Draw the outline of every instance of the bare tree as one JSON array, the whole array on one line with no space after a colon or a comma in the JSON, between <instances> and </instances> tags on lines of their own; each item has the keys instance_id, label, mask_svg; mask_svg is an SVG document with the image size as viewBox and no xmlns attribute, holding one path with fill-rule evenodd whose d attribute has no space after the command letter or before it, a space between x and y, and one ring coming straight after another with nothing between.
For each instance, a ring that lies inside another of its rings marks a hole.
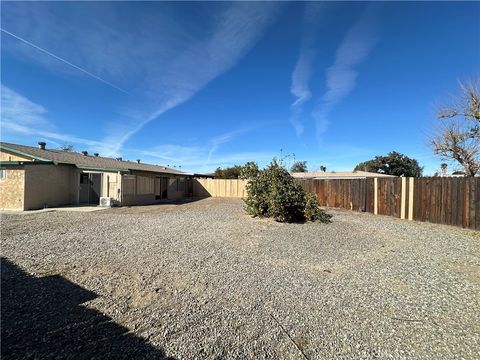
<instances>
[{"instance_id":1,"label":"bare tree","mask_svg":"<svg viewBox=\"0 0 480 360\"><path fill-rule=\"evenodd\" d=\"M64 144L60 145L58 149L66 152L71 152L75 150L73 145L69 144Z\"/></svg>"},{"instance_id":2,"label":"bare tree","mask_svg":"<svg viewBox=\"0 0 480 360\"><path fill-rule=\"evenodd\" d=\"M480 95L479 90L480 79L465 85L460 83L461 96L451 104L440 109L438 115L440 122L436 133L430 140L434 153L439 155L445 159L451 159L457 161L463 168L466 176L475 176L480 170Z\"/></svg>"}]
</instances>

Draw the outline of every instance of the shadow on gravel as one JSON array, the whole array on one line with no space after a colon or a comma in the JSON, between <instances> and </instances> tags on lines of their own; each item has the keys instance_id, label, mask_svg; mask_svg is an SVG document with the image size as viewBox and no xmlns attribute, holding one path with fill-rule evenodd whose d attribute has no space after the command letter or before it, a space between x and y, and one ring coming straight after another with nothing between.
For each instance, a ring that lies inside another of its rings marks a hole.
<instances>
[{"instance_id":1,"label":"shadow on gravel","mask_svg":"<svg viewBox=\"0 0 480 360\"><path fill-rule=\"evenodd\" d=\"M1 258L1 359L8 359L134 359L167 359L163 351L151 345L145 340L130 333L128 329L115 323L112 319L94 310L81 306L84 302L97 298L96 294L77 285L58 275L39 278L32 277L6 258Z\"/></svg>"}]
</instances>

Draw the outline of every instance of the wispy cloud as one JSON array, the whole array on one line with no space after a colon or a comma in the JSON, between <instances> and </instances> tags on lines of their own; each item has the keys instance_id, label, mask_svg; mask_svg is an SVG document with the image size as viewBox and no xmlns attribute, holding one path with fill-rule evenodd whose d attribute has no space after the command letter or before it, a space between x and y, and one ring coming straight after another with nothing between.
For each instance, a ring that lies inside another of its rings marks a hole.
<instances>
[{"instance_id":1,"label":"wispy cloud","mask_svg":"<svg viewBox=\"0 0 480 360\"><path fill-rule=\"evenodd\" d=\"M116 148L102 141L89 139L71 135L58 131L53 123L48 117L48 112L43 106L36 103L6 86L1 83L1 100L0 127L2 141L13 137L18 134L36 138L57 146L64 144L71 144L88 150L98 152L104 156L116 155ZM212 171L217 167L243 163L249 161L269 161L275 154L271 152L241 152L224 155L216 156L216 152L223 145L255 129L254 127L246 126L214 136L196 145L162 144L149 149L123 149L122 154L126 158L136 159L140 155L144 161L160 162L164 165L180 166L186 170L190 168L199 171Z\"/></svg>"},{"instance_id":2,"label":"wispy cloud","mask_svg":"<svg viewBox=\"0 0 480 360\"><path fill-rule=\"evenodd\" d=\"M294 128L298 138L304 133L304 127L300 119L303 111L303 106L312 96L311 91L309 86L309 82L313 72L313 65L317 51L316 46L316 42L318 27L321 22L321 15L325 10L325 5L322 3L313 2L305 4L304 22L300 53L298 58L292 76L290 92L296 98L291 107L292 115L291 113L290 121Z\"/></svg>"},{"instance_id":3,"label":"wispy cloud","mask_svg":"<svg viewBox=\"0 0 480 360\"><path fill-rule=\"evenodd\" d=\"M221 134L212 138L209 142L211 145L205 165L210 163L215 152L219 149L221 145L225 144L231 141L239 135L244 134L253 130L253 127L245 127Z\"/></svg>"},{"instance_id":4,"label":"wispy cloud","mask_svg":"<svg viewBox=\"0 0 480 360\"><path fill-rule=\"evenodd\" d=\"M317 140L320 142L322 134L326 131L329 125L329 121L328 116L333 107L344 99L355 88L358 75L357 67L368 58L371 51L377 43L377 38L374 27L374 7L370 5L361 16L348 31L345 37L337 50L334 64L326 71L326 84L327 90L320 100L313 112L316 124L316 132Z\"/></svg>"},{"instance_id":5,"label":"wispy cloud","mask_svg":"<svg viewBox=\"0 0 480 360\"><path fill-rule=\"evenodd\" d=\"M11 89L1 84L1 113L2 125L7 124L17 124L23 126L28 126L35 127L40 126L44 128L52 127L50 123L45 117L46 109L42 106L33 102L17 93Z\"/></svg>"},{"instance_id":6,"label":"wispy cloud","mask_svg":"<svg viewBox=\"0 0 480 360\"><path fill-rule=\"evenodd\" d=\"M140 149L132 150L139 153L143 156L163 161L173 165L184 165L190 163L193 159L197 159L202 156L205 156L206 152L206 148L202 146L191 145L162 144L150 149Z\"/></svg>"},{"instance_id":7,"label":"wispy cloud","mask_svg":"<svg viewBox=\"0 0 480 360\"><path fill-rule=\"evenodd\" d=\"M300 119L303 108L303 104L311 98L311 93L308 84L312 71L312 65L315 51L311 49L307 50L303 50L299 57L292 75L291 94L297 98L291 106L292 113L290 119L290 121L295 130L297 137L300 137L304 131L304 127Z\"/></svg>"},{"instance_id":8,"label":"wispy cloud","mask_svg":"<svg viewBox=\"0 0 480 360\"><path fill-rule=\"evenodd\" d=\"M278 154L272 151L242 152L228 152L217 155L217 150L222 146L256 129L252 127L244 127L228 132L214 136L201 142L186 145L170 144L164 144L148 149L123 149L122 154L125 158L135 159L140 156L142 161L180 167L184 170L200 172L209 172L218 167L230 166L236 164L242 164L248 161L255 161L265 164ZM100 152L103 156L112 151L108 144L96 140L83 138L59 132L49 118L47 109L1 84L1 120L2 140L16 134L21 134L45 140L51 145L72 144L79 149ZM347 144L326 145L322 163L317 164L313 159L308 161L312 166L327 165L329 169L338 171L344 169L352 170L354 162L348 161L345 165L345 160L356 159L360 160L370 157L374 154L371 150L352 146ZM428 153L414 154L415 158L432 158Z\"/></svg>"},{"instance_id":9,"label":"wispy cloud","mask_svg":"<svg viewBox=\"0 0 480 360\"><path fill-rule=\"evenodd\" d=\"M276 154L270 151L242 152L236 152L223 154L219 156L212 157L208 163L204 162L210 150L208 146L187 145L182 146L171 144L164 144L151 149L143 150L136 150L135 153L144 157L145 161L154 163L159 162L167 165L179 167L197 172L204 172L206 173L214 171L217 167L223 167L232 166L236 164L243 164L249 161L255 161L263 165L270 161Z\"/></svg>"},{"instance_id":10,"label":"wispy cloud","mask_svg":"<svg viewBox=\"0 0 480 360\"><path fill-rule=\"evenodd\" d=\"M245 126L212 137L203 141L197 140L191 141L188 145L168 144L163 144L147 149L125 149L124 153L133 152L137 153L154 162L159 160L167 164L193 169L198 172L212 171L218 167L230 166L237 164L242 164L248 161L259 161L259 162L271 160L276 155L271 151L245 152L238 152L224 151L219 155L217 155L218 150L224 145L241 137L256 129L256 127Z\"/></svg>"},{"instance_id":11,"label":"wispy cloud","mask_svg":"<svg viewBox=\"0 0 480 360\"><path fill-rule=\"evenodd\" d=\"M2 26L10 32L43 50L48 49L49 56L32 56L32 45L9 43L8 48L44 65L51 70L69 71L59 67L57 59L75 59L75 66L123 89L128 89L131 95L121 109L115 123L116 133L105 135L102 141L111 145L111 153L118 153L130 138L167 111L189 100L210 82L236 65L254 45L275 17L279 5L272 3L253 3L234 2L212 4L205 16L185 22L184 16L174 7L160 5L152 9L152 13L126 13L121 6L114 6L108 3L76 3L48 5L43 3L32 5L23 3L6 5L4 11L9 13ZM96 17L77 15L94 10Z\"/></svg>"},{"instance_id":12,"label":"wispy cloud","mask_svg":"<svg viewBox=\"0 0 480 360\"><path fill-rule=\"evenodd\" d=\"M243 3L232 3L217 19L214 25L212 34L205 39L191 44L159 78L152 77L148 85L149 88L156 88L159 83L164 84L162 90L164 99L158 103L156 110L123 135L118 143L121 147L129 138L142 129L145 125L154 120L167 111L187 101L211 81L237 64L242 57L247 53L256 42L266 27L272 20L275 10L271 5L265 6L253 6ZM223 139L217 139L217 144L212 146L214 152Z\"/></svg>"},{"instance_id":13,"label":"wispy cloud","mask_svg":"<svg viewBox=\"0 0 480 360\"><path fill-rule=\"evenodd\" d=\"M36 136L43 140L54 140L59 141L65 144L72 144L88 146L104 154L112 152L108 145L98 141L82 138L68 134L65 134L57 131L52 121L47 118L47 110L42 106L35 103L2 84L1 87L1 106L0 121L2 136L2 140L14 134L20 134L30 136Z\"/></svg>"}]
</instances>

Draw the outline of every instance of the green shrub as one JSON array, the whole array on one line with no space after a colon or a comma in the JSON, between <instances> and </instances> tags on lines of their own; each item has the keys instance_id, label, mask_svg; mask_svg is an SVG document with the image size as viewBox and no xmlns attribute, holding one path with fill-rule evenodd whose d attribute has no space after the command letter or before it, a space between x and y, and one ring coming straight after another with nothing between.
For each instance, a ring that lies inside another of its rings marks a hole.
<instances>
[{"instance_id":1,"label":"green shrub","mask_svg":"<svg viewBox=\"0 0 480 360\"><path fill-rule=\"evenodd\" d=\"M247 197L244 199L246 212L255 217L270 217L280 222L299 222L307 220L314 221L328 222L331 217L319 208L314 194L313 202L311 195L307 195L301 186L295 183L293 178L284 167L283 167L274 159L268 167L263 170L245 171L250 174L246 187Z\"/></svg>"},{"instance_id":2,"label":"green shrub","mask_svg":"<svg viewBox=\"0 0 480 360\"><path fill-rule=\"evenodd\" d=\"M331 221L331 215L319 208L316 194L312 193L305 193L305 206L304 213L306 220L311 221L318 221L323 223L327 223Z\"/></svg>"}]
</instances>

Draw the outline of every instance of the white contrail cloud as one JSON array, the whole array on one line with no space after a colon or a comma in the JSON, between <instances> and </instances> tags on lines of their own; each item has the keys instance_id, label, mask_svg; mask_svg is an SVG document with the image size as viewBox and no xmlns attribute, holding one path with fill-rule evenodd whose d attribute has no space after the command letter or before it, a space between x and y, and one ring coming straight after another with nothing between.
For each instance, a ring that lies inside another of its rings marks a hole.
<instances>
[{"instance_id":1,"label":"white contrail cloud","mask_svg":"<svg viewBox=\"0 0 480 360\"><path fill-rule=\"evenodd\" d=\"M358 74L358 66L367 59L370 53L378 41L375 30L375 6L370 6L365 11L349 30L337 50L334 64L326 70L326 80L327 90L320 99L312 114L316 123L316 134L317 140L320 144L321 136L327 131L329 124L328 115L333 108L354 90Z\"/></svg>"},{"instance_id":2,"label":"white contrail cloud","mask_svg":"<svg viewBox=\"0 0 480 360\"><path fill-rule=\"evenodd\" d=\"M303 108L303 104L307 102L312 96L308 83L312 73L312 65L315 51L311 49L308 50L303 50L299 57L292 75L292 83L290 92L296 99L291 106L292 113L290 118L290 122L294 128L298 139L304 133L304 127L300 119Z\"/></svg>"},{"instance_id":3,"label":"white contrail cloud","mask_svg":"<svg viewBox=\"0 0 480 360\"><path fill-rule=\"evenodd\" d=\"M47 117L47 111L42 105L35 103L27 98L4 85L0 83L0 103L1 107L0 118L0 132L3 139L10 137L15 134L23 135L29 138L35 136L39 136L42 140L46 140L51 143L55 140L67 144L79 144L84 145L99 152L103 155L109 155L114 151L113 146L100 141L82 138L73 135L62 133L57 131L54 125Z\"/></svg>"},{"instance_id":4,"label":"white contrail cloud","mask_svg":"<svg viewBox=\"0 0 480 360\"><path fill-rule=\"evenodd\" d=\"M115 85L84 69L58 56L34 44L29 41L18 36L0 27L0 31L38 50L64 63L84 73L97 80L101 81L101 82L110 86L126 94L130 94L127 91Z\"/></svg>"},{"instance_id":5,"label":"white contrail cloud","mask_svg":"<svg viewBox=\"0 0 480 360\"><path fill-rule=\"evenodd\" d=\"M301 121L301 117L303 110L303 105L310 100L312 94L309 86L309 82L313 72L313 66L317 51L316 46L317 34L321 21L323 13L325 13L326 7L323 3L316 3L314 2L305 4L303 23L303 32L300 52L293 72L291 78L291 86L290 91L295 99L291 106L291 111L290 122L294 128L299 140L304 131L304 127Z\"/></svg>"},{"instance_id":6,"label":"white contrail cloud","mask_svg":"<svg viewBox=\"0 0 480 360\"><path fill-rule=\"evenodd\" d=\"M206 37L192 43L180 54L175 59L170 66L160 73L153 72L148 81L154 82L153 87L157 93L162 94L163 99L159 101L157 109L140 121L136 121L130 129L122 134L111 134L104 139L108 143L114 143L118 152L129 139L143 128L147 124L153 121L166 112L186 102L192 98L208 84L219 76L235 66L251 49L257 42L265 30L276 18L278 5L267 3L252 6L248 3L234 2L218 16L214 16L213 31ZM163 88L158 88L158 84L163 84Z\"/></svg>"}]
</instances>

